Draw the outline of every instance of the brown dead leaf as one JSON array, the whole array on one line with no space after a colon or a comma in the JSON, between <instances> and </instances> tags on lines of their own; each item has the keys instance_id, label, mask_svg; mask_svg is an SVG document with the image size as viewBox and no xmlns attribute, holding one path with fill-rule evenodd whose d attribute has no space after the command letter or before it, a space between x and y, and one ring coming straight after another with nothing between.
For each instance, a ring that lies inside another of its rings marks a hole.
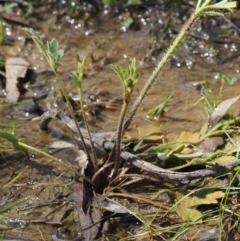
<instances>
[{"instance_id":1,"label":"brown dead leaf","mask_svg":"<svg viewBox=\"0 0 240 241\"><path fill-rule=\"evenodd\" d=\"M84 193L83 188L83 184L79 182L77 182L67 186L70 190L78 212L83 236L84 237L86 241L90 241L94 240L98 233L101 225L101 211L90 206L89 207L88 211L86 212L82 209L83 201L83 197Z\"/></svg>"},{"instance_id":2,"label":"brown dead leaf","mask_svg":"<svg viewBox=\"0 0 240 241\"><path fill-rule=\"evenodd\" d=\"M203 189L199 191L199 192L192 196L188 196L186 198L182 193L178 192L176 192L176 202L180 202L180 203L175 209L179 216L185 221L195 221L200 219L202 215L202 213L194 208L196 208L201 205L215 204L219 203L217 199L224 197L224 192L220 191L214 191L211 189ZM183 199L182 201L180 200Z\"/></svg>"},{"instance_id":3,"label":"brown dead leaf","mask_svg":"<svg viewBox=\"0 0 240 241\"><path fill-rule=\"evenodd\" d=\"M197 192L196 196L190 197L190 200L188 200L188 207L196 207L200 205L217 204L218 202L217 198L218 199L224 197L224 192L220 191L216 191L212 192L212 190L208 193L207 191L203 190L198 193Z\"/></svg>"},{"instance_id":4,"label":"brown dead leaf","mask_svg":"<svg viewBox=\"0 0 240 241\"><path fill-rule=\"evenodd\" d=\"M192 133L187 131L183 131L179 136L177 140L178 141L183 142L187 142L191 143L198 142L200 134L199 132Z\"/></svg>"},{"instance_id":5,"label":"brown dead leaf","mask_svg":"<svg viewBox=\"0 0 240 241\"><path fill-rule=\"evenodd\" d=\"M12 103L13 103L17 102L20 94L18 90L17 83L18 85L18 78L20 77L24 78L26 74L29 64L27 61L22 58L14 57L10 57L6 59L5 69L6 67L6 80L7 102Z\"/></svg>"},{"instance_id":6,"label":"brown dead leaf","mask_svg":"<svg viewBox=\"0 0 240 241\"><path fill-rule=\"evenodd\" d=\"M212 114L209 120L209 127L211 128L215 126L219 121L226 113L229 108L237 101L239 100L240 96L239 94L238 96L225 100L219 104L215 110Z\"/></svg>"},{"instance_id":7,"label":"brown dead leaf","mask_svg":"<svg viewBox=\"0 0 240 241\"><path fill-rule=\"evenodd\" d=\"M154 126L150 125L148 126L142 126L137 128L139 135L139 140L143 140L157 142L162 140L163 138L162 130L161 127L157 126Z\"/></svg>"},{"instance_id":8,"label":"brown dead leaf","mask_svg":"<svg viewBox=\"0 0 240 241\"><path fill-rule=\"evenodd\" d=\"M184 149L182 149L180 153L183 154L190 154L194 152L192 146L188 145L189 142L189 144L193 143L193 144L199 141L199 139L200 133L198 132L193 133L186 131L182 131L180 135L176 136L172 135L171 142L176 142L176 144L170 146L172 150L177 149L182 146L185 145ZM169 134L167 137L169 143Z\"/></svg>"},{"instance_id":9,"label":"brown dead leaf","mask_svg":"<svg viewBox=\"0 0 240 241\"><path fill-rule=\"evenodd\" d=\"M215 159L214 158L214 163L217 163L221 165L226 164L233 161L233 160L237 158L234 156L222 156L220 157L219 157Z\"/></svg>"},{"instance_id":10,"label":"brown dead leaf","mask_svg":"<svg viewBox=\"0 0 240 241\"><path fill-rule=\"evenodd\" d=\"M175 142L177 139L179 135L178 134L174 132L171 132L165 135L167 136L165 137L168 143Z\"/></svg>"},{"instance_id":11,"label":"brown dead leaf","mask_svg":"<svg viewBox=\"0 0 240 241\"><path fill-rule=\"evenodd\" d=\"M146 125L142 126L138 126L135 128L130 130L125 133L124 138L128 140L128 141L133 140L142 140L152 142L159 142L163 140L164 136L163 136L161 127L157 126L149 125Z\"/></svg>"},{"instance_id":12,"label":"brown dead leaf","mask_svg":"<svg viewBox=\"0 0 240 241\"><path fill-rule=\"evenodd\" d=\"M195 209L189 208L185 206L180 204L181 205L178 205L175 209L177 213L183 220L183 221L187 222L190 221L194 222L195 221L200 221L202 216L202 213L199 211Z\"/></svg>"},{"instance_id":13,"label":"brown dead leaf","mask_svg":"<svg viewBox=\"0 0 240 241\"><path fill-rule=\"evenodd\" d=\"M26 19L20 16L15 13L11 12L7 12L3 10L5 9L1 6L0 7L0 16L6 20L16 23L26 26L29 26L29 21Z\"/></svg>"},{"instance_id":14,"label":"brown dead leaf","mask_svg":"<svg viewBox=\"0 0 240 241\"><path fill-rule=\"evenodd\" d=\"M218 147L222 145L223 145L224 142L222 137L212 137L210 138L205 140L197 147L201 150L206 153L211 153L215 152Z\"/></svg>"}]
</instances>

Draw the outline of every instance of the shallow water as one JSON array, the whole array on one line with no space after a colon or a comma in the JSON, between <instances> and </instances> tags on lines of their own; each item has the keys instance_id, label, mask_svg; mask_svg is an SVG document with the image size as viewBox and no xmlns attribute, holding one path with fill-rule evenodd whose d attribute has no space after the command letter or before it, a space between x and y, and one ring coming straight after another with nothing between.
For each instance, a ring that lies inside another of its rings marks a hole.
<instances>
[{"instance_id":1,"label":"shallow water","mask_svg":"<svg viewBox=\"0 0 240 241\"><path fill-rule=\"evenodd\" d=\"M42 14L43 22L33 16L29 17L31 24L39 29L44 41L56 38L59 42L60 48L65 50L60 72L66 88L72 97L77 97L77 90L73 83L68 76L70 71L76 70L78 57L81 61L86 55L86 61L84 83L84 97L101 92L96 98L103 103L107 103L113 99L122 99L122 89L121 82L109 65L116 64L126 68L135 56L140 76L139 81L133 94L133 102L163 54L170 38L175 36L183 20L180 16L171 16L169 25L164 28L172 27L168 30L163 31L165 23L159 20L170 17L158 8L150 8L146 11L140 11L132 14L137 16L139 28L126 30L123 24L124 19L128 19L128 13L124 11L113 14L113 10L106 8L103 12L95 16L74 18L56 11L53 15L47 5L33 11ZM208 22L203 21L195 26L190 37L181 46L153 85L131 124L142 126L155 125L160 126L164 134L175 133L180 133L185 130L192 132L199 131L202 125L207 122L208 116L205 111L203 102L199 102L201 95L200 87L202 83L208 84L212 98L219 101L239 95L240 84L238 80L233 87L213 77L219 72L227 76L240 78L240 70L238 52L240 41L237 30L225 31L230 29L229 23L216 19ZM43 112L55 107L56 98L60 93L54 76L48 71L49 67L38 49L27 37L18 25L10 25L8 37L16 40L14 46L2 46L2 56L18 56L26 59L37 74L37 80L29 86L35 97L46 92L47 96L35 101ZM2 90L0 123L15 123L17 130L17 136L26 138L32 146L43 146L50 142L65 136L66 132L60 125L53 125L53 129L49 134L39 131L39 115L25 104L7 105L5 101L4 90ZM92 131L102 132L115 131L121 106L118 102L116 110L104 109L91 127ZM20 184L10 187L14 193L24 184L34 185L38 188L37 184L29 183L33 179L38 183L50 183L55 181L51 175L42 177L25 172L21 177ZM161 103L167 95L174 93L167 112L160 118L149 117L147 113L152 108ZM20 220L25 214L22 207L20 212L14 217L10 215L6 223L10 224L12 219ZM28 190L21 191L21 196L39 196L38 192ZM24 170L26 163L21 161L19 168L13 168L13 172ZM47 198L53 200L58 190L53 188ZM238 113L240 104L236 103L232 109L232 113ZM156 31L159 39L156 43L152 36L151 30ZM43 161L38 155L31 158L37 162ZM53 224L55 231L50 228L49 233L55 233L57 229ZM238 11L234 16L234 21L237 22ZM67 208L72 209L71 203L67 203ZM33 208L28 200L26 206ZM40 188L42 192L46 192L47 188ZM49 212L40 208L38 212ZM47 200L41 199L41 202L46 204ZM28 91L24 97L31 96ZM30 97L29 104L34 106ZM63 184L57 183L57 189ZM34 219L38 216L33 211ZM11 131L11 127L3 129ZM46 223L46 219L42 219L42 223ZM32 227L29 223L28 227L30 231ZM54 217L57 224L58 217ZM7 180L0 181L5 184ZM78 222L73 217L74 223ZM20 224L21 228L26 226ZM175 20L175 25L171 21ZM11 169L11 165L6 166Z\"/></svg>"}]
</instances>

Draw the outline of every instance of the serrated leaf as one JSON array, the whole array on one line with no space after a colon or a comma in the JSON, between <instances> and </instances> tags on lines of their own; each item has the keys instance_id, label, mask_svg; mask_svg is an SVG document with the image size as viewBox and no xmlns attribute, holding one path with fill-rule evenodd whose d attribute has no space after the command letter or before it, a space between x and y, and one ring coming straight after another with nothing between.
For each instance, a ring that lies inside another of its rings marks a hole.
<instances>
[{"instance_id":1,"label":"serrated leaf","mask_svg":"<svg viewBox=\"0 0 240 241\"><path fill-rule=\"evenodd\" d=\"M35 29L29 28L22 28L24 31L28 33L31 37L36 39L39 43L43 44L43 43L40 36L39 32L34 30Z\"/></svg>"},{"instance_id":2,"label":"serrated leaf","mask_svg":"<svg viewBox=\"0 0 240 241\"><path fill-rule=\"evenodd\" d=\"M237 2L235 1L228 2L228 0L224 0L220 2L215 4L209 5L206 9L206 10L210 9L211 10L218 10L216 9L223 10L227 10L231 12L237 7Z\"/></svg>"},{"instance_id":3,"label":"serrated leaf","mask_svg":"<svg viewBox=\"0 0 240 241\"><path fill-rule=\"evenodd\" d=\"M57 63L59 63L64 54L64 50L60 49L62 50L58 50L55 55L55 59Z\"/></svg>"},{"instance_id":4,"label":"serrated leaf","mask_svg":"<svg viewBox=\"0 0 240 241\"><path fill-rule=\"evenodd\" d=\"M49 53L51 53L53 55L57 52L58 48L58 43L56 39L54 38L50 41L51 42L47 41L47 46Z\"/></svg>"},{"instance_id":5,"label":"serrated leaf","mask_svg":"<svg viewBox=\"0 0 240 241\"><path fill-rule=\"evenodd\" d=\"M224 16L224 14L216 11L205 11L203 14L203 16Z\"/></svg>"},{"instance_id":6,"label":"serrated leaf","mask_svg":"<svg viewBox=\"0 0 240 241\"><path fill-rule=\"evenodd\" d=\"M59 65L61 63L59 63L64 54L64 50L58 50L58 42L55 38L53 39L49 42L47 42L47 46L49 54L50 54L55 61L55 63Z\"/></svg>"},{"instance_id":7,"label":"serrated leaf","mask_svg":"<svg viewBox=\"0 0 240 241\"><path fill-rule=\"evenodd\" d=\"M31 28L21 28L28 33L35 43L40 49L51 66L52 67L50 58L45 48L40 36L38 32Z\"/></svg>"}]
</instances>

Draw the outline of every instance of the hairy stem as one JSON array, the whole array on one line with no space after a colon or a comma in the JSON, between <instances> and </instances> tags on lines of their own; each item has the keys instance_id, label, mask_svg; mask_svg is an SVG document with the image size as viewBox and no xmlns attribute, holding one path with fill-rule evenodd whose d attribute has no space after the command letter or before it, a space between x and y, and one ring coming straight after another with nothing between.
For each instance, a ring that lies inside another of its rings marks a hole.
<instances>
[{"instance_id":1,"label":"hairy stem","mask_svg":"<svg viewBox=\"0 0 240 241\"><path fill-rule=\"evenodd\" d=\"M144 87L140 93L132 108L130 113L126 121L123 126L123 129L122 134L123 136L129 126L137 110L144 98L150 88L154 82L165 66L167 62L170 58L172 54L176 51L176 49L181 43L188 34L192 26L200 16L202 14L203 10L199 11L196 11L191 15L189 19L184 25L180 32L176 38L170 46L164 56L161 60L156 68L146 83Z\"/></svg>"}]
</instances>

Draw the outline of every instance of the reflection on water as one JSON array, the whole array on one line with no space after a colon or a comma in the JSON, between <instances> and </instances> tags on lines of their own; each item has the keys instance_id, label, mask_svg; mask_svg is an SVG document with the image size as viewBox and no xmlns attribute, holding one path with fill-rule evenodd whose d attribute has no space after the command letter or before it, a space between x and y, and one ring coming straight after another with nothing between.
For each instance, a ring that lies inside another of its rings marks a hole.
<instances>
[{"instance_id":1,"label":"reflection on water","mask_svg":"<svg viewBox=\"0 0 240 241\"><path fill-rule=\"evenodd\" d=\"M103 103L122 98L122 84L109 65L116 64L126 68L134 56L137 61L137 68L140 74L139 81L131 99L134 101L158 62L163 55L171 37L175 37L182 23L181 14L176 11L171 15L162 11L160 3L157 8L151 7L144 12L131 13L136 21L134 29L130 30L122 24L130 17L125 11L115 12L106 6L101 14L95 17L91 15L85 18L69 16L65 11L61 16L57 10L51 14L47 11L43 13L44 7L34 11L42 14L43 20L31 17L32 23L38 28L45 41L55 37L59 42L60 48L65 49L65 55L62 60L63 66L59 69L67 91L74 99L77 95L77 89L67 74L77 68L77 59L82 60L86 55L86 62L83 89L85 98L91 93L96 94L97 92L106 93L99 96L97 101ZM218 72L231 77L239 77L239 56L237 52L240 43L239 38L236 34L227 34L225 30L220 28L215 20L217 27L213 29L214 22L201 22L196 25L187 40L172 57L172 59L153 85L131 124L136 124L144 126L154 124L161 127L164 134L186 130L193 132L199 130L208 117L205 111L203 102L199 102L201 95L201 84L204 83L211 91L211 99L220 100L239 95L240 81L235 82L234 86L230 86L222 80L213 78ZM67 132L61 125L54 123L50 135L39 131L39 114L34 108L38 105L43 112L56 107L56 99L59 94L59 90L54 75L49 71L49 67L38 49L32 42L28 40L19 26L14 25L7 28L7 35L15 39L15 46L2 46L1 51L4 56L21 56L31 63L32 68L38 73L36 82L27 86L30 90L22 98L20 102L10 106L5 103L4 86L2 90L0 123L15 123L18 137L25 137L31 145L43 146L49 142L64 136ZM44 223L61 224L65 222L64 215L68 212L66 223L74 221L78 222L77 218L70 215L73 208L72 202L68 200L64 203L58 201L58 195L68 195L61 183L56 183L55 177L48 174L44 176L28 171L17 180L21 183L11 187L13 195L21 190L21 196L29 196L28 200L23 200L23 204L5 224L17 222L23 227L21 220L37 222L36 218L39 214L38 223ZM115 108L103 108L95 123L90 127L94 131L108 132L116 130L121 105L119 101ZM167 95L174 93L171 101L164 116L154 118L147 115L148 111L162 102ZM47 203L54 200L54 207L49 208L60 209L59 216L52 216ZM12 173L24 170L25 163L21 163L19 167L15 169L10 165L7 170ZM237 103L232 110L238 113L239 103ZM38 157L31 157L37 162L45 161ZM55 188L47 188L48 184L57 186ZM221 22L222 26L226 26L226 22ZM171 21L175 18L175 26ZM53 233L51 226L49 232ZM5 172L4 178L8 177ZM208 29L207 23L211 25ZM34 93L34 98L30 93ZM11 127L6 129L11 131ZM3 196L8 194L3 192ZM31 230L31 226L27 227Z\"/></svg>"}]
</instances>

